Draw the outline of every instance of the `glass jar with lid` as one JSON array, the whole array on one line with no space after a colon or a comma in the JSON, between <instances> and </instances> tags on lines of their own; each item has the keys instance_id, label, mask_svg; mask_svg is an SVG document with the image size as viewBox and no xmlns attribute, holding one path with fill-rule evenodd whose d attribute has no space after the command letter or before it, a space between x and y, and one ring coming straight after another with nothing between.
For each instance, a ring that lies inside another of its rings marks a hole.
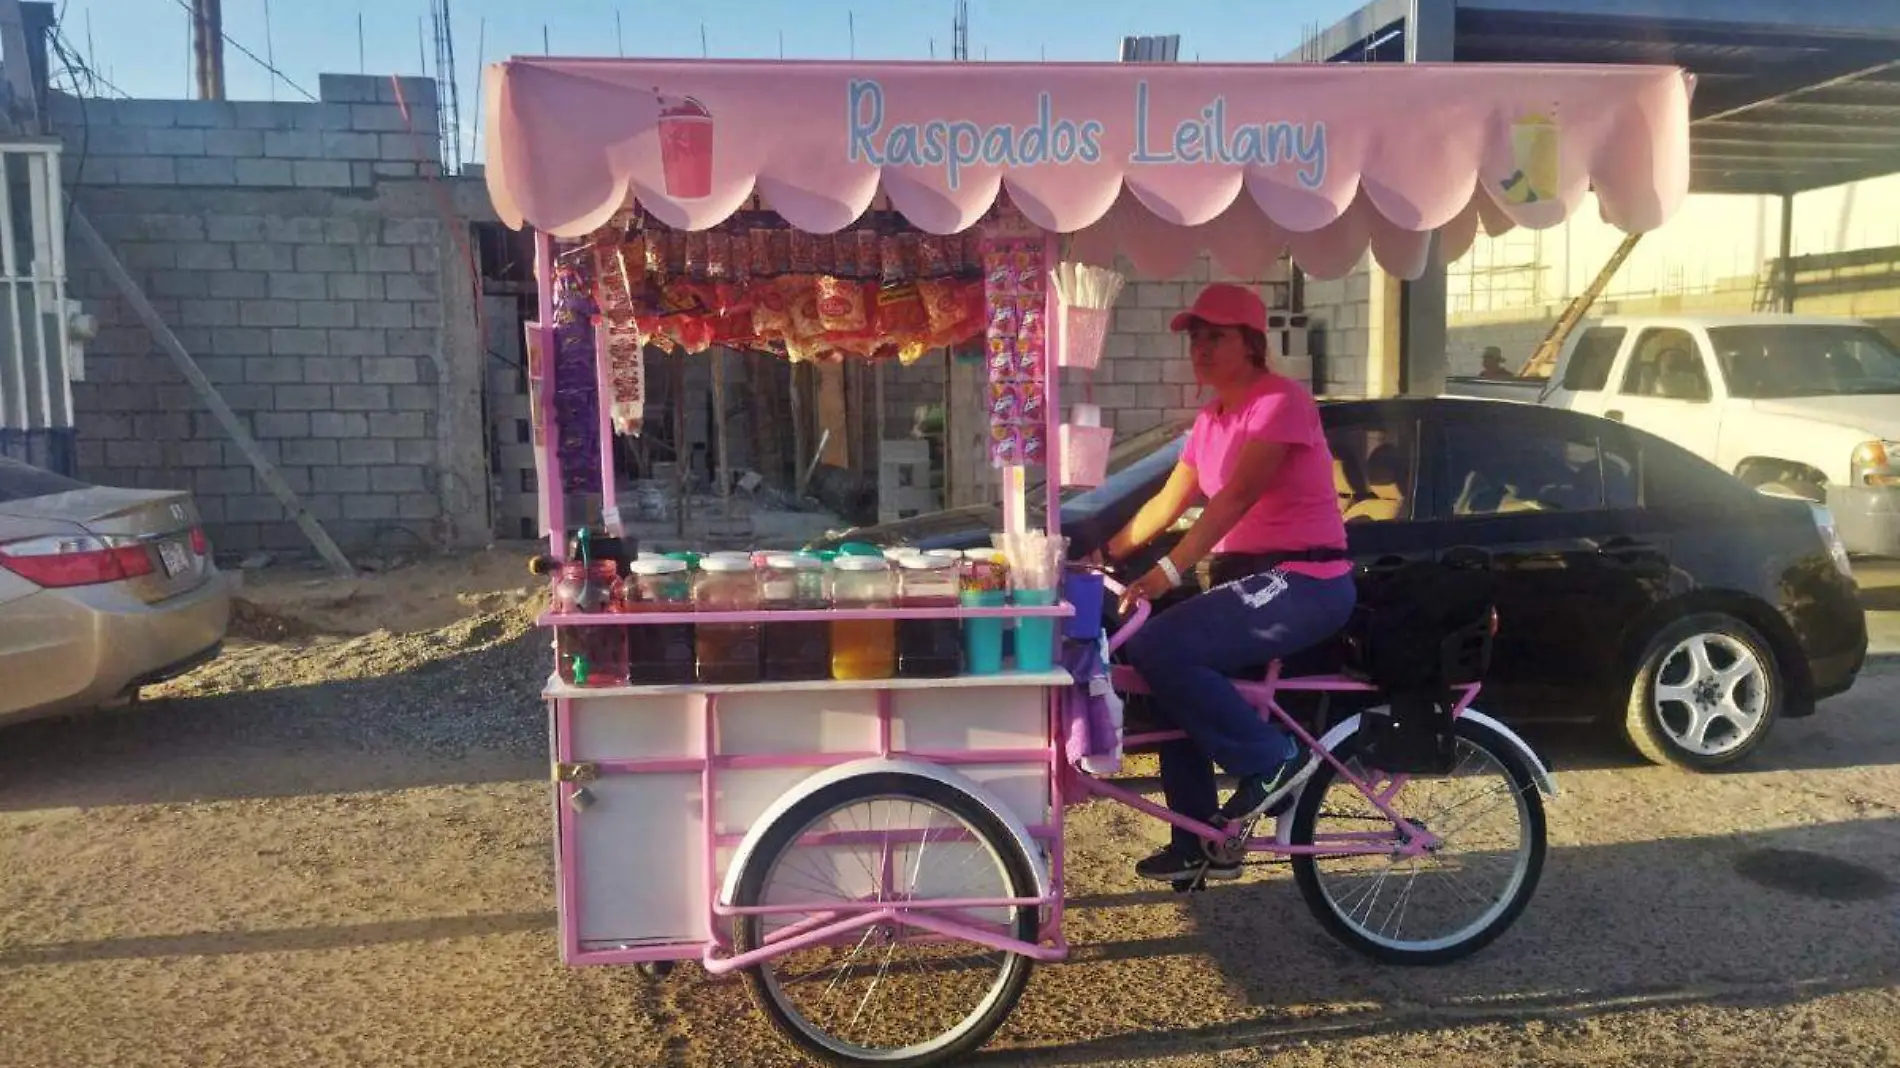
<instances>
[{"instance_id":1,"label":"glass jar with lid","mask_svg":"<svg viewBox=\"0 0 1900 1068\"><path fill-rule=\"evenodd\" d=\"M776 681L816 680L827 678L831 670L831 626L826 620L774 621L768 617L763 632L763 674L766 679ZM767 612L822 611L830 607L826 564L810 554L777 553L766 556L761 574L762 604Z\"/></svg>"},{"instance_id":2,"label":"glass jar with lid","mask_svg":"<svg viewBox=\"0 0 1900 1068\"><path fill-rule=\"evenodd\" d=\"M693 623L687 622L639 623L627 627L628 681L636 685L690 684L695 676L696 649ZM622 611L634 615L694 612L692 576L685 560L647 557L636 560L631 566L632 576L626 581Z\"/></svg>"},{"instance_id":3,"label":"glass jar with lid","mask_svg":"<svg viewBox=\"0 0 1900 1068\"><path fill-rule=\"evenodd\" d=\"M961 627L957 619L949 615L941 618L903 619L896 622L897 674L902 677L931 678L954 676L962 671ZM954 553L917 553L900 558L897 580L897 607L904 609L925 609L953 611L959 606L959 556Z\"/></svg>"},{"instance_id":4,"label":"glass jar with lid","mask_svg":"<svg viewBox=\"0 0 1900 1068\"><path fill-rule=\"evenodd\" d=\"M699 682L711 684L739 684L757 682L760 677L760 623L744 622L697 623L695 627L696 672ZM700 613L756 613L760 607L760 588L757 573L748 557L713 554L701 558L694 588L694 610Z\"/></svg>"},{"instance_id":5,"label":"glass jar with lid","mask_svg":"<svg viewBox=\"0 0 1900 1068\"><path fill-rule=\"evenodd\" d=\"M831 625L831 675L838 680L881 679L892 677L895 669L895 640L894 619L872 619L835 620ZM886 560L881 556L840 555L834 562L832 576L832 606L840 610L888 609L893 606L894 592L892 577Z\"/></svg>"}]
</instances>

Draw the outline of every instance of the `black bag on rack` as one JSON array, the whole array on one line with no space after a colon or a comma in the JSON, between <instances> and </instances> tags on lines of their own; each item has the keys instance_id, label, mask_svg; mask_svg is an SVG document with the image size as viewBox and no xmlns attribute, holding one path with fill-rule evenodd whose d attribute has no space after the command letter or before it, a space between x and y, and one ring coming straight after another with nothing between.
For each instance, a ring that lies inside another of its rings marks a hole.
<instances>
[{"instance_id":1,"label":"black bag on rack","mask_svg":"<svg viewBox=\"0 0 1900 1068\"><path fill-rule=\"evenodd\" d=\"M1374 583L1361 582L1361 598L1341 638L1345 674L1381 688L1389 703L1362 711L1358 734L1362 763L1388 772L1407 774L1446 774L1452 769L1454 754L1453 708L1456 687L1478 682L1488 670L1496 628L1494 578L1488 567L1421 566L1403 569Z\"/></svg>"}]
</instances>

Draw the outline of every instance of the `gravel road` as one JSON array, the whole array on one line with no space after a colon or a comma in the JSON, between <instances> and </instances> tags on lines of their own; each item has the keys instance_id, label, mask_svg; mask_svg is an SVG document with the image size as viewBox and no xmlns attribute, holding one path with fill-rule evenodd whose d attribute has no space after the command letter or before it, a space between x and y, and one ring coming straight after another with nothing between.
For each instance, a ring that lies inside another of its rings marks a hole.
<instances>
[{"instance_id":1,"label":"gravel road","mask_svg":"<svg viewBox=\"0 0 1900 1068\"><path fill-rule=\"evenodd\" d=\"M627 969L564 969L555 952L543 715L533 696L547 671L547 647L519 599L435 630L237 644L223 660L171 686L152 704L98 716L26 725L0 733L0 1064L9 1068L194 1065L775 1065L792 1063L737 984L684 967L660 984ZM1900 733L1894 720L1900 666L1881 660L1855 690L1808 720L1787 722L1746 770L1700 778L1633 763L1614 746L1581 735L1540 737L1557 758L1564 797L1551 809L1552 856L1535 901L1510 933L1474 959L1437 970L1374 969L1328 939L1304 909L1283 868L1262 867L1238 883L1187 898L1146 888L1128 870L1162 835L1126 812L1095 804L1071 814L1073 961L1040 968L1010 1024L977 1063L1084 1065L1704 1065L1865 1065L1900 1061Z\"/></svg>"}]
</instances>

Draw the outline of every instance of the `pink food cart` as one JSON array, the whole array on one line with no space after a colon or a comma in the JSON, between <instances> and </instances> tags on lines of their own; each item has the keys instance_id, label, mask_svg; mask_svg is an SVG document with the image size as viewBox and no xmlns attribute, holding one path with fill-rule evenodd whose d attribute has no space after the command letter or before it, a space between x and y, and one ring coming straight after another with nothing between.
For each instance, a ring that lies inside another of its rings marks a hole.
<instances>
[{"instance_id":1,"label":"pink food cart","mask_svg":"<svg viewBox=\"0 0 1900 1068\"><path fill-rule=\"evenodd\" d=\"M486 181L501 219L536 231L542 313L530 336L549 555L569 552L565 495L579 484L554 383L559 264L638 212L651 233L716 234L737 212L766 212L792 233L840 235L873 212L899 216L923 244L960 234L983 287L975 331L992 354L992 458L1001 483L1005 534L1026 534L1026 470L1047 468L1049 544L1058 545L1058 493L1100 475L1062 464L1064 444L1098 437L1058 407L1061 372L1087 377L1109 310L1068 299L1054 280L1070 265L1131 264L1147 276L1178 277L1204 252L1238 278L1259 277L1287 251L1310 276L1341 277L1370 254L1385 271L1407 279L1464 253L1479 232L1556 225L1593 193L1605 220L1631 233L1659 227L1687 194L1689 77L1660 67L834 63L527 58L489 67ZM710 973L744 972L768 1020L809 1055L844 1064L932 1064L980 1046L1013 1007L1033 962L1062 959L1064 803L1105 795L1184 827L1186 822L1098 774L1114 753L1073 744L1077 680L1042 649L1031 667L945 677L603 685L557 675L549 681L561 953L571 965L700 963ZM1363 917L1327 884L1319 859L1448 864L1451 823L1411 816L1398 800L1428 777L1380 771L1354 756L1354 721L1298 734L1313 753L1274 829L1193 827L1217 851L1290 855L1302 890L1327 928L1377 960L1450 960L1494 938L1524 906L1542 863L1548 771L1509 729L1472 709L1473 679L1459 690L1457 739L1505 785L1522 834L1494 850L1515 872L1468 924L1412 939ZM638 424L640 351L651 341L689 353L720 341L601 296L585 323L595 334L594 446ZM550 614L551 629L928 618L1069 621L1074 606L1029 598L982 607ZM1281 679L1277 667L1249 687L1265 714L1281 714L1273 691L1367 689L1361 679ZM1363 799L1374 829L1330 832L1318 827L1336 787ZM595 484L614 514L612 464L601 447ZM851 358L889 358L872 326ZM1093 620L1048 640L1096 642ZM634 287L623 261L618 276L590 284ZM1115 687L1137 691L1140 681L1117 671Z\"/></svg>"}]
</instances>

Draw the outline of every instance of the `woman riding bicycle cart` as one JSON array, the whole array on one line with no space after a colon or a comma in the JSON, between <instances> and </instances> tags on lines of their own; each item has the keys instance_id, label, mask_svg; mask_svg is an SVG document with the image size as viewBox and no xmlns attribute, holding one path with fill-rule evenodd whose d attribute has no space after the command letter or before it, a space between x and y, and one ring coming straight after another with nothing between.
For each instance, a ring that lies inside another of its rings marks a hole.
<instances>
[{"instance_id":1,"label":"woman riding bicycle cart","mask_svg":"<svg viewBox=\"0 0 1900 1068\"><path fill-rule=\"evenodd\" d=\"M986 1042L1021 997L1032 962L1063 960L1064 808L1091 796L1121 802L1171 825L1172 839L1137 872L1188 890L1237 875L1250 854L1289 858L1305 902L1338 939L1383 962L1438 963L1470 953L1501 934L1529 902L1543 864L1546 770L1522 739L1472 707L1497 623L1480 569L1439 590L1356 587L1312 396L1275 370L1264 305L1246 286L1208 285L1174 319L1204 405L1174 476L1106 546L1068 545L1059 529L1061 488L1100 482L1109 435L1093 405L1058 406L1064 370L1087 385L1104 351L1126 260L1148 276L1181 277L1204 252L1236 278L1261 278L1287 251L1308 275L1340 277L1371 253L1386 272L1409 278L1468 249L1478 229L1555 225L1593 189L1607 219L1632 232L1658 227L1686 195L1688 79L1672 67L766 63L518 58L487 70L489 192L506 224L535 227L541 314L528 333L531 377L556 663L549 687L562 959L743 973L772 1025L807 1054L838 1064L939 1064ZM937 347L979 352L986 370L987 438L1005 513L994 552L642 553L620 525L612 437L640 432L647 358L691 359L713 345L803 360L914 360ZM1123 746L1161 745L1165 809L1111 778ZM1171 730L1121 737L1113 692L1151 695ZM1289 677L1281 658L1334 644L1342 672ZM1045 469L1047 530L1028 529L1028 468ZM1198 503L1202 511L1165 557L1143 548ZM1178 595L1204 570L1204 589L1149 620L1151 599ZM1095 565L1142 557L1125 588ZM1288 713L1287 692L1322 697L1317 715ZM1215 767L1235 780L1223 802Z\"/></svg>"}]
</instances>

